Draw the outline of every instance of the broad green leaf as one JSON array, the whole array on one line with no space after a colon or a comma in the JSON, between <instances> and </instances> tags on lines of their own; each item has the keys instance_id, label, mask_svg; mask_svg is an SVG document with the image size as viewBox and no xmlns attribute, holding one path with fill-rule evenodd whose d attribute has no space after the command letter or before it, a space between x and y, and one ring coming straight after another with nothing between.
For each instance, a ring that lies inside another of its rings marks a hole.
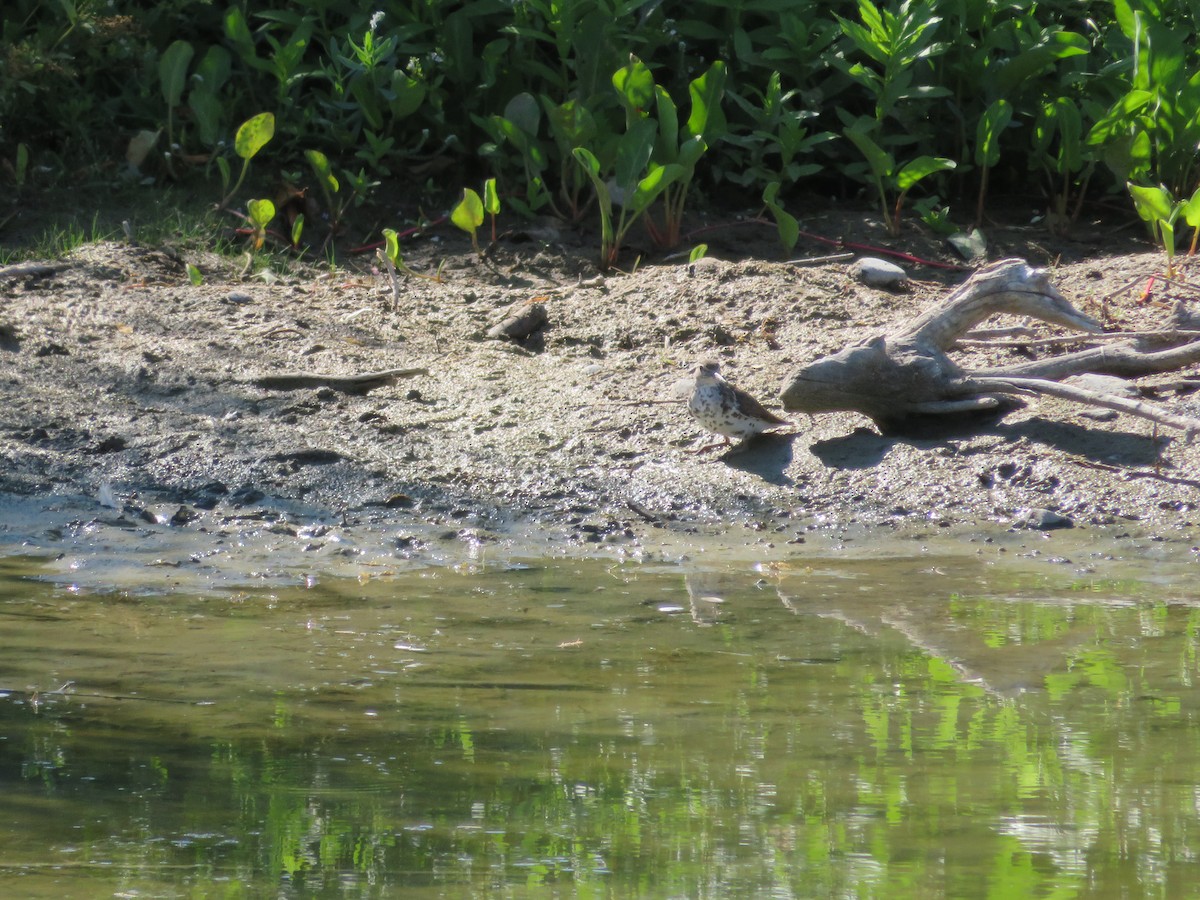
<instances>
[{"instance_id":1,"label":"broad green leaf","mask_svg":"<svg viewBox=\"0 0 1200 900\"><path fill-rule=\"evenodd\" d=\"M538 131L541 112L539 105L533 96L525 91L514 96L505 107L503 118L529 136L536 136Z\"/></svg>"},{"instance_id":2,"label":"broad green leaf","mask_svg":"<svg viewBox=\"0 0 1200 900\"><path fill-rule=\"evenodd\" d=\"M273 220L276 214L275 204L270 199L252 199L247 202L248 215L252 223L261 229L265 229L268 224Z\"/></svg>"},{"instance_id":3,"label":"broad green leaf","mask_svg":"<svg viewBox=\"0 0 1200 900\"><path fill-rule=\"evenodd\" d=\"M215 93L208 90L206 86L198 85L189 92L187 104L192 113L201 142L211 147L221 139L221 127L225 112L225 106Z\"/></svg>"},{"instance_id":4,"label":"broad green leaf","mask_svg":"<svg viewBox=\"0 0 1200 900\"><path fill-rule=\"evenodd\" d=\"M648 67L637 57L631 55L629 64L615 72L612 78L612 82L628 111L635 117L646 116L655 100L654 79Z\"/></svg>"},{"instance_id":5,"label":"broad green leaf","mask_svg":"<svg viewBox=\"0 0 1200 900\"><path fill-rule=\"evenodd\" d=\"M687 172L691 172L708 147L704 140L699 135L688 139L680 146L677 161Z\"/></svg>"},{"instance_id":6,"label":"broad green leaf","mask_svg":"<svg viewBox=\"0 0 1200 900\"><path fill-rule=\"evenodd\" d=\"M483 222L485 213L483 203L478 193L469 188L464 188L462 200L457 204L451 212L451 222L462 230L474 236L477 229Z\"/></svg>"},{"instance_id":7,"label":"broad green leaf","mask_svg":"<svg viewBox=\"0 0 1200 900\"><path fill-rule=\"evenodd\" d=\"M918 182L929 175L938 172L956 168L957 164L952 160L940 157L920 156L904 165L896 176L898 190L902 193L907 191Z\"/></svg>"},{"instance_id":8,"label":"broad green leaf","mask_svg":"<svg viewBox=\"0 0 1200 900\"><path fill-rule=\"evenodd\" d=\"M426 92L424 84L418 80L410 77L401 69L396 69L392 75L391 86L393 97L389 104L389 109L395 118L400 119L410 116L420 108L425 100Z\"/></svg>"},{"instance_id":9,"label":"broad green leaf","mask_svg":"<svg viewBox=\"0 0 1200 900\"><path fill-rule=\"evenodd\" d=\"M721 108L721 102L724 95L726 76L726 67L724 62L717 60L704 74L693 80L689 86L691 108L686 128L689 136L696 137L703 137L708 144L724 135L727 129L725 118Z\"/></svg>"},{"instance_id":10,"label":"broad green leaf","mask_svg":"<svg viewBox=\"0 0 1200 900\"><path fill-rule=\"evenodd\" d=\"M702 243L694 247L689 254L689 263L694 263L706 256L708 249L708 244Z\"/></svg>"},{"instance_id":11,"label":"broad green leaf","mask_svg":"<svg viewBox=\"0 0 1200 900\"><path fill-rule=\"evenodd\" d=\"M493 177L487 179L484 184L483 205L486 212L490 215L494 216L499 214L501 210L501 204L497 189L496 179Z\"/></svg>"},{"instance_id":12,"label":"broad green leaf","mask_svg":"<svg viewBox=\"0 0 1200 900\"><path fill-rule=\"evenodd\" d=\"M658 152L654 157L663 162L672 162L676 160L679 148L679 134L677 109L668 92L661 86L655 85L655 95L658 120Z\"/></svg>"},{"instance_id":13,"label":"broad green leaf","mask_svg":"<svg viewBox=\"0 0 1200 900\"><path fill-rule=\"evenodd\" d=\"M305 221L304 214L298 214L292 224L291 233L291 242L293 247L298 247L302 234Z\"/></svg>"},{"instance_id":14,"label":"broad green leaf","mask_svg":"<svg viewBox=\"0 0 1200 900\"><path fill-rule=\"evenodd\" d=\"M999 99L990 104L981 117L977 127L974 159L978 165L990 167L995 165L1000 159L999 140L1000 135L1011 121L1013 112L1012 106L1007 100Z\"/></svg>"},{"instance_id":15,"label":"broad green leaf","mask_svg":"<svg viewBox=\"0 0 1200 900\"><path fill-rule=\"evenodd\" d=\"M204 280L203 275L199 269L194 265L190 263L186 263L186 269L189 281L193 286L198 286L202 285Z\"/></svg>"},{"instance_id":16,"label":"broad green leaf","mask_svg":"<svg viewBox=\"0 0 1200 900\"><path fill-rule=\"evenodd\" d=\"M844 135L850 139L865 157L875 180L879 181L891 174L895 168L895 162L892 156L881 148L859 127L849 127L844 130Z\"/></svg>"},{"instance_id":17,"label":"broad green leaf","mask_svg":"<svg viewBox=\"0 0 1200 900\"><path fill-rule=\"evenodd\" d=\"M672 163L661 166L652 166L646 176L639 181L627 206L633 214L639 214L649 207L666 188L683 176L684 172L680 165Z\"/></svg>"},{"instance_id":18,"label":"broad green leaf","mask_svg":"<svg viewBox=\"0 0 1200 900\"><path fill-rule=\"evenodd\" d=\"M654 144L654 139L657 132L657 124L651 119L641 119L634 122L626 133L620 138L617 148L614 173L617 185L626 193L632 190L641 178L649 161Z\"/></svg>"},{"instance_id":19,"label":"broad green leaf","mask_svg":"<svg viewBox=\"0 0 1200 900\"><path fill-rule=\"evenodd\" d=\"M1173 220L1175 213L1175 207L1174 198L1164 186L1150 187L1141 186L1130 183L1127 187L1140 217L1152 224L1159 222L1167 222Z\"/></svg>"},{"instance_id":20,"label":"broad green leaf","mask_svg":"<svg viewBox=\"0 0 1200 900\"><path fill-rule=\"evenodd\" d=\"M187 70L194 53L192 45L184 40L177 40L168 46L159 59L159 72L162 94L168 106L174 108L180 104L187 79Z\"/></svg>"},{"instance_id":21,"label":"broad green leaf","mask_svg":"<svg viewBox=\"0 0 1200 900\"><path fill-rule=\"evenodd\" d=\"M218 45L214 45L209 47L194 68L194 76L207 92L216 93L228 81L231 74L232 64L231 56L225 48Z\"/></svg>"},{"instance_id":22,"label":"broad green leaf","mask_svg":"<svg viewBox=\"0 0 1200 900\"><path fill-rule=\"evenodd\" d=\"M239 157L248 160L254 157L273 137L275 128L275 119L273 114L269 112L263 112L245 121L238 129L235 136L235 151Z\"/></svg>"},{"instance_id":23,"label":"broad green leaf","mask_svg":"<svg viewBox=\"0 0 1200 900\"><path fill-rule=\"evenodd\" d=\"M1002 96L1010 95L1033 83L1030 79L1053 66L1057 60L1088 53L1090 49L1089 41L1082 35L1066 30L1044 34L1042 42L1021 52L994 67L992 89Z\"/></svg>"},{"instance_id":24,"label":"broad green leaf","mask_svg":"<svg viewBox=\"0 0 1200 900\"><path fill-rule=\"evenodd\" d=\"M1197 189L1188 200L1183 203L1180 211L1189 226L1195 228L1200 227L1200 188Z\"/></svg>"}]
</instances>

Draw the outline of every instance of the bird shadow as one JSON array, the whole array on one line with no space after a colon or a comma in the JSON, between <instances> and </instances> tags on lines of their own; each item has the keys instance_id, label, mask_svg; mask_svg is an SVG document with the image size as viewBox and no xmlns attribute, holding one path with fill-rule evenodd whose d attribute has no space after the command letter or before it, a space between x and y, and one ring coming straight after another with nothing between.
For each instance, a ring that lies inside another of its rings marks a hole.
<instances>
[{"instance_id":1,"label":"bird shadow","mask_svg":"<svg viewBox=\"0 0 1200 900\"><path fill-rule=\"evenodd\" d=\"M727 466L759 477L769 483L782 486L790 486L792 482L785 473L793 459L793 443L797 435L793 433L771 433L758 434L745 440L716 458Z\"/></svg>"}]
</instances>

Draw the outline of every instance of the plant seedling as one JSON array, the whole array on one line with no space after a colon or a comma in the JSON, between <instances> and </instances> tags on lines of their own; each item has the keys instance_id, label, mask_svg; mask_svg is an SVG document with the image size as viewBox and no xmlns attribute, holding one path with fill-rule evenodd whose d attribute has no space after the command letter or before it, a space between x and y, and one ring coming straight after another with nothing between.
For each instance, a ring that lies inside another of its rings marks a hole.
<instances>
[{"instance_id":1,"label":"plant seedling","mask_svg":"<svg viewBox=\"0 0 1200 900\"><path fill-rule=\"evenodd\" d=\"M1147 187L1128 183L1127 187L1140 217L1148 223L1152 234L1163 250L1167 261L1167 277L1176 277L1175 246L1176 242L1174 225L1181 215L1194 230L1188 256L1194 255L1200 234L1200 187L1187 201L1177 201L1165 186Z\"/></svg>"},{"instance_id":2,"label":"plant seedling","mask_svg":"<svg viewBox=\"0 0 1200 900\"><path fill-rule=\"evenodd\" d=\"M483 223L485 214L484 204L478 193L469 188L464 188L462 200L451 210L451 220L453 224L470 235L473 248L477 255L481 255L477 235L477 229Z\"/></svg>"},{"instance_id":3,"label":"plant seedling","mask_svg":"<svg viewBox=\"0 0 1200 900\"><path fill-rule=\"evenodd\" d=\"M866 132L871 126L868 120L860 120L856 124L845 129L845 135L856 145L866 158L871 176L879 195L881 210L887 232L894 237L899 235L901 210L909 190L928 175L956 168L956 163L950 159L924 155L911 160L898 169L894 157L879 146ZM889 185L895 190L894 204L889 203L888 192Z\"/></svg>"},{"instance_id":4,"label":"plant seedling","mask_svg":"<svg viewBox=\"0 0 1200 900\"><path fill-rule=\"evenodd\" d=\"M252 249L256 251L262 248L269 225L276 215L276 209L274 203L268 199L252 199L247 202L248 218L254 229L251 236Z\"/></svg>"},{"instance_id":5,"label":"plant seedling","mask_svg":"<svg viewBox=\"0 0 1200 900\"><path fill-rule=\"evenodd\" d=\"M496 240L496 218L500 211L501 206L495 178L487 178L484 184L483 204L485 212L489 215L491 223L491 238L493 244Z\"/></svg>"},{"instance_id":6,"label":"plant seedling","mask_svg":"<svg viewBox=\"0 0 1200 900\"><path fill-rule=\"evenodd\" d=\"M244 162L236 183L221 202L220 207L225 207L240 188L247 174L251 159L274 137L275 119L271 112L263 112L245 121L238 129L235 136L235 152Z\"/></svg>"}]
</instances>

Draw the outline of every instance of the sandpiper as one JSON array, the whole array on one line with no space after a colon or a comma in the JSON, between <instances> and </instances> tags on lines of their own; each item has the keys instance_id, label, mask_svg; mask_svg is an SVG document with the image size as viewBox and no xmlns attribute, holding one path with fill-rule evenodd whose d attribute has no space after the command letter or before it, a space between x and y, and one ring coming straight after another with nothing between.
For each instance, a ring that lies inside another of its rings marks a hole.
<instances>
[{"instance_id":1,"label":"sandpiper","mask_svg":"<svg viewBox=\"0 0 1200 900\"><path fill-rule=\"evenodd\" d=\"M691 452L700 452L722 446L730 446L734 437L743 441L773 427L791 424L772 413L751 395L727 382L719 373L719 366L716 362L708 361L700 364L694 369L694 387L688 402L688 409L704 428L722 436L723 441L697 448Z\"/></svg>"}]
</instances>

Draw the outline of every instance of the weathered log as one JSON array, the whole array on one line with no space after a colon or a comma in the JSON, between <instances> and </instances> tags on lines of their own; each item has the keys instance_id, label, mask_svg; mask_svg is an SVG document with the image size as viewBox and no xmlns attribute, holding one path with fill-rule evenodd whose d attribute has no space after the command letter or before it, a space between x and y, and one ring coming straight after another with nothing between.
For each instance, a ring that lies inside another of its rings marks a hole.
<instances>
[{"instance_id":1,"label":"weathered log","mask_svg":"<svg viewBox=\"0 0 1200 900\"><path fill-rule=\"evenodd\" d=\"M907 433L927 427L931 420L942 422L969 415L998 415L1018 405L1014 395L1044 394L1117 410L1185 431L1189 438L1200 431L1200 420L1174 414L1148 403L1058 384L1062 378L1087 373L1133 377L1174 370L1200 361L1200 335L1178 331L1175 346L1151 351L1138 349L1133 341L1119 346L1103 346L1038 361L971 371L964 370L947 355L961 337L981 321L1000 313L1019 315L1089 333L1101 333L1101 323L1075 309L1049 282L1047 271L1032 268L1022 260L1008 259L980 269L944 301L892 333L873 338L802 367L789 376L781 395L786 410L809 413L856 410L872 419L884 433ZM1155 332L1157 347L1172 339Z\"/></svg>"}]
</instances>

